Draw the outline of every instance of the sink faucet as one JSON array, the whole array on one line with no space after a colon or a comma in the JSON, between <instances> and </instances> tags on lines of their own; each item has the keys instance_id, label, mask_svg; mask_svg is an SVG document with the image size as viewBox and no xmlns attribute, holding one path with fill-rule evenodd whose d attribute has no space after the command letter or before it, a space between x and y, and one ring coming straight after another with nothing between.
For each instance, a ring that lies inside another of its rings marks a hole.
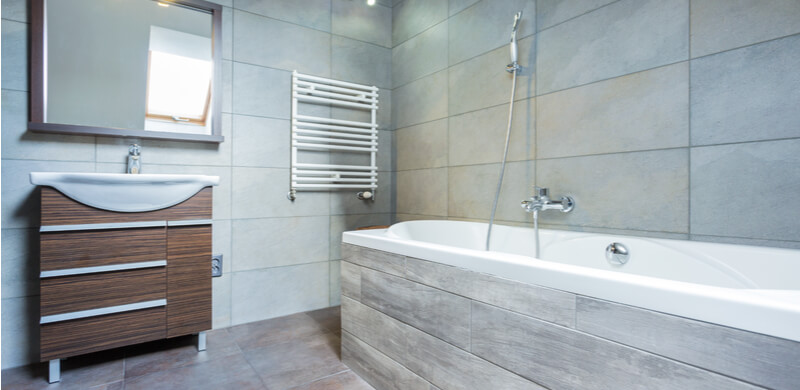
<instances>
[{"instance_id":1,"label":"sink faucet","mask_svg":"<svg viewBox=\"0 0 800 390\"><path fill-rule=\"evenodd\" d=\"M560 197L560 200L552 200L549 196L549 189L536 186L534 188L535 192L533 196L528 199L521 202L521 207L527 212L532 213L545 210L559 210L565 213L572 211L575 204L574 200L569 196L564 196Z\"/></svg>"},{"instance_id":2,"label":"sink faucet","mask_svg":"<svg viewBox=\"0 0 800 390\"><path fill-rule=\"evenodd\" d=\"M132 144L129 148L129 153L127 161L127 174L137 174L141 173L141 157L140 159L141 147L137 144Z\"/></svg>"}]
</instances>

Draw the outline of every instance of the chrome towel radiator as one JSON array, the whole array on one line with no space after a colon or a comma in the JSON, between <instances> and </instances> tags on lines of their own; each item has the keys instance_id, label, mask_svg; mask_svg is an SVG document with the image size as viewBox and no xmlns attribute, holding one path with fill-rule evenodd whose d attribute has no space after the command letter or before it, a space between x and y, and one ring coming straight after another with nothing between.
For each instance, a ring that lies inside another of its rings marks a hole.
<instances>
[{"instance_id":1,"label":"chrome towel radiator","mask_svg":"<svg viewBox=\"0 0 800 390\"><path fill-rule=\"evenodd\" d=\"M378 132L377 127L378 87L359 84L302 74L294 70L292 77L290 189L287 197L292 201L296 199L297 191L352 190L361 190L358 194L359 199L370 199L377 188L377 170ZM343 165L302 162L298 155L301 150L337 152L362 155L370 163L363 165ZM358 111L363 115L371 117L369 122L338 119L333 118L333 110L330 118L298 114L299 107L305 108L307 104L324 105Z\"/></svg>"}]
</instances>

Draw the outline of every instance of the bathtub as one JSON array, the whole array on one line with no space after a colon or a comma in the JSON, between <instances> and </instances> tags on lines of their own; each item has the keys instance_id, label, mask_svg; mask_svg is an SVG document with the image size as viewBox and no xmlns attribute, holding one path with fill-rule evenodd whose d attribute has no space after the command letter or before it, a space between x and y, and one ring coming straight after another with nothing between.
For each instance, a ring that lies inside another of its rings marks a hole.
<instances>
[{"instance_id":1,"label":"bathtub","mask_svg":"<svg viewBox=\"0 0 800 390\"><path fill-rule=\"evenodd\" d=\"M354 245L445 264L521 282L693 319L800 342L800 250L709 243L540 229L540 259L531 255L535 252L533 229L498 225L494 226L490 252L483 250L487 225L482 223L447 221L412 221L395 224L388 229L344 232L343 242ZM606 260L605 249L612 242L623 243L630 251L629 261L623 265L615 265Z\"/></svg>"}]
</instances>

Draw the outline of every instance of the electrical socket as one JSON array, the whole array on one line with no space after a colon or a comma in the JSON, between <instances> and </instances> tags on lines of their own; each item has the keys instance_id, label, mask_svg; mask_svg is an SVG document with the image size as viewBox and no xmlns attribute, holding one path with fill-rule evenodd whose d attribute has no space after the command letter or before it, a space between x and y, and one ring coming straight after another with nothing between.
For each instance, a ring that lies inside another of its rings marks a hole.
<instances>
[{"instance_id":1,"label":"electrical socket","mask_svg":"<svg viewBox=\"0 0 800 390\"><path fill-rule=\"evenodd\" d=\"M216 254L212 255L212 277L221 277L223 272L222 269L223 255L221 254Z\"/></svg>"}]
</instances>

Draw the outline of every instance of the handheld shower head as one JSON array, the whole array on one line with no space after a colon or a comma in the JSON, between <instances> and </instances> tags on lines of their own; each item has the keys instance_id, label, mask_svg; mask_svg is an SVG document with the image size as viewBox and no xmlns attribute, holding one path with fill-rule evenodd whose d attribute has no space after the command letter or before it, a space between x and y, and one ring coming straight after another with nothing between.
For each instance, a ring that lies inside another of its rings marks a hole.
<instances>
[{"instance_id":1,"label":"handheld shower head","mask_svg":"<svg viewBox=\"0 0 800 390\"><path fill-rule=\"evenodd\" d=\"M516 34L522 14L521 10L514 15L514 20L512 28L510 44L510 57L511 63L505 69L509 72L514 72L520 68L517 62L518 56L518 49L517 45Z\"/></svg>"},{"instance_id":2,"label":"handheld shower head","mask_svg":"<svg viewBox=\"0 0 800 390\"><path fill-rule=\"evenodd\" d=\"M514 20L512 30L512 32L516 32L516 31L518 27L520 19L521 21L522 12L521 10L514 15Z\"/></svg>"}]
</instances>

